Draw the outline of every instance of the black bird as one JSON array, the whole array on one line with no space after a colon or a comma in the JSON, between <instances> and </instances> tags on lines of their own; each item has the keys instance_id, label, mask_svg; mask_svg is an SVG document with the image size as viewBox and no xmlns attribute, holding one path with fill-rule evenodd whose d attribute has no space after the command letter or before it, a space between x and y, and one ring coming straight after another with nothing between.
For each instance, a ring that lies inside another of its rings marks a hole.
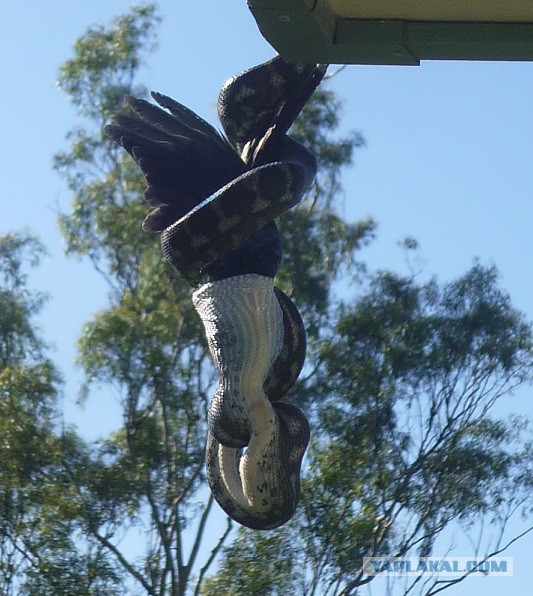
<instances>
[{"instance_id":1,"label":"black bird","mask_svg":"<svg viewBox=\"0 0 533 596\"><path fill-rule=\"evenodd\" d=\"M113 123L105 127L105 134L123 146L141 168L147 184L145 199L152 210L143 222L143 230L161 233L164 255L193 286L246 273L274 277L281 263L281 240L274 219L299 201L312 182L316 171L316 161L313 155L286 134L288 130L325 74L326 67L317 65L292 65L278 56L231 79L222 88L218 101L218 113L226 137L183 105L160 93L151 94L160 107L143 100L128 96L125 101L127 107L112 117Z\"/></svg>"}]
</instances>

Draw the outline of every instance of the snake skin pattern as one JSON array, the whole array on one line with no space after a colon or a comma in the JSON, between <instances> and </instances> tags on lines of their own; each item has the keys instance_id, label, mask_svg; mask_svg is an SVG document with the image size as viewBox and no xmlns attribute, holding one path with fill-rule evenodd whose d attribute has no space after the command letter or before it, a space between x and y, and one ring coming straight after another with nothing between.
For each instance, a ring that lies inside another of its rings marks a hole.
<instances>
[{"instance_id":1,"label":"snake skin pattern","mask_svg":"<svg viewBox=\"0 0 533 596\"><path fill-rule=\"evenodd\" d=\"M308 421L300 409L280 401L294 384L304 364L306 344L305 329L299 313L289 297L274 286L274 278L281 262L281 240L274 220L301 200L316 175L316 161L313 155L286 133L325 74L325 66L286 64L280 56L227 80L219 95L218 110L225 137L189 109L159 92L151 95L161 108L141 99L126 97L126 108L113 116L113 123L105 126L105 133L129 152L143 172L147 185L145 198L152 210L143 223L144 230L160 233L164 257L194 289L193 302L204 326L210 350L220 380L209 408L206 459L207 479L213 495L224 511L236 521L253 529L273 529L291 518L299 500L301 462L310 438Z\"/></svg>"}]
</instances>

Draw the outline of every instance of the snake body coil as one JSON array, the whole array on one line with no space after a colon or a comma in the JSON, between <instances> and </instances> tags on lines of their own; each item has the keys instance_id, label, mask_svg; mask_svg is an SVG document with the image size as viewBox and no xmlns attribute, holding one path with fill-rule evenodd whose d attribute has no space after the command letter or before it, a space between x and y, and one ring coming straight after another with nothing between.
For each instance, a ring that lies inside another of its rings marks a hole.
<instances>
[{"instance_id":1,"label":"snake body coil","mask_svg":"<svg viewBox=\"0 0 533 596\"><path fill-rule=\"evenodd\" d=\"M144 198L153 209L142 224L145 230L160 232L163 255L195 289L192 300L204 324L210 350L220 380L209 408L206 462L208 483L217 502L235 521L255 529L274 529L292 517L299 499L301 462L310 437L308 421L298 408L279 401L296 381L305 360L305 328L295 305L272 281L281 263L281 241L274 220L301 200L316 174L316 161L313 155L286 134L293 121L324 75L324 67L291 65L277 57L227 81L219 94L218 111L227 139L190 110L166 96L153 92L152 96L166 111L145 101L129 97L126 103L134 110L117 113L104 132L123 146L140 166L148 186Z\"/></svg>"}]
</instances>

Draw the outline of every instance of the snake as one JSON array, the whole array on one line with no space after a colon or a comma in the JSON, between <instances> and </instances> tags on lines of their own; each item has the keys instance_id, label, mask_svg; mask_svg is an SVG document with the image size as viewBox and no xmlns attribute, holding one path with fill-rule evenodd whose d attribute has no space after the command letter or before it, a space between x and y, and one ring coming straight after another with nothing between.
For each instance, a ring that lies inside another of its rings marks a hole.
<instances>
[{"instance_id":1,"label":"snake","mask_svg":"<svg viewBox=\"0 0 533 596\"><path fill-rule=\"evenodd\" d=\"M127 151L139 167L146 181L145 201L151 209L141 225L145 231L159 234L164 257L192 288L192 301L203 323L209 349L218 374L218 383L209 406L206 446L206 477L213 496L225 513L243 526L258 530L275 529L291 519L299 502L301 464L310 439L310 425L303 411L283 400L301 373L306 355L306 336L304 322L292 300L273 283L282 259L281 238L274 220L299 203L312 185L317 169L316 156L289 135L289 129L324 76L327 66L291 64L278 55L227 80L220 90L217 106L222 133L177 100L156 92L150 94L155 103L127 95L124 106L104 129L105 134Z\"/></svg>"}]
</instances>

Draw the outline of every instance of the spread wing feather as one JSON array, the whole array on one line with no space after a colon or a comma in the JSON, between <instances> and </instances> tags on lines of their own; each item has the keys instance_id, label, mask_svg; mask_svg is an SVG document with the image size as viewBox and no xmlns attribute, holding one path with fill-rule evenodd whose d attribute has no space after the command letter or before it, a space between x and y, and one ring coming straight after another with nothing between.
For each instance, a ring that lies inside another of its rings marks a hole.
<instances>
[{"instance_id":1,"label":"spread wing feather","mask_svg":"<svg viewBox=\"0 0 533 596\"><path fill-rule=\"evenodd\" d=\"M289 141L285 134L303 105L318 83L315 66L287 64L279 57L251 69L227 82L221 91L218 102L219 115L226 137L192 111L173 99L160 93L151 93L158 105L128 95L125 101L126 107L112 118L113 122L105 127L106 134L125 148L139 166L146 180L145 200L152 210L142 223L145 230L156 232L164 231L248 170L262 164L290 158ZM238 249L209 265L204 271L214 279L249 271L274 275L281 255L280 238L275 224L271 222L256 232ZM313 162L302 164L313 172L317 165ZM299 147L297 163L302 162L303 149ZM250 191L263 193L269 190L257 187ZM256 182L261 187L259 176ZM244 148L246 155L240 155Z\"/></svg>"},{"instance_id":2,"label":"spread wing feather","mask_svg":"<svg viewBox=\"0 0 533 596\"><path fill-rule=\"evenodd\" d=\"M128 96L126 100L127 111L121 111L112 117L113 123L105 127L106 135L123 146L139 166L146 180L147 186L144 198L153 210L143 222L143 228L149 231L160 232L188 212L202 201L245 171L246 166L231 146L216 129L179 103L159 94L153 94L154 98L164 107L171 111L170 113L146 101Z\"/></svg>"},{"instance_id":3,"label":"spread wing feather","mask_svg":"<svg viewBox=\"0 0 533 596\"><path fill-rule=\"evenodd\" d=\"M182 124L187 126L191 129L201 132L217 141L223 146L228 144L228 141L211 125L200 117L194 112L185 106L167 96L157 92L152 92L151 95L156 102L161 106L169 110L171 114L180 120Z\"/></svg>"}]
</instances>

